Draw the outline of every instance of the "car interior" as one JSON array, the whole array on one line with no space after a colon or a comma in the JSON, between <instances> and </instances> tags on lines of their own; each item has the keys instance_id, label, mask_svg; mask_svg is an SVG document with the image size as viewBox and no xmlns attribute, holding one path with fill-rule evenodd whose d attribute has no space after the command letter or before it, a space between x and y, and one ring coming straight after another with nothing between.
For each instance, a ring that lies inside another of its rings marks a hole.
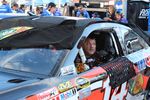
<instances>
[{"instance_id":1,"label":"car interior","mask_svg":"<svg viewBox=\"0 0 150 100\"><path fill-rule=\"evenodd\" d=\"M114 43L110 34L110 32L106 31L101 31L97 32L99 33L96 37L97 49L96 47L97 51L99 51L102 56L100 57L104 57L102 59L105 64L107 61L110 61L116 57L116 53Z\"/></svg>"},{"instance_id":2,"label":"car interior","mask_svg":"<svg viewBox=\"0 0 150 100\"><path fill-rule=\"evenodd\" d=\"M116 51L116 49L114 45L114 42L111 35L112 33L112 29L111 31L109 30L95 30L97 31L93 31L89 36L94 36L96 40L96 51L98 51L100 59L101 59L102 63L103 64L111 61L117 57L118 57L118 55ZM78 54L79 55L81 56L82 55ZM76 63L75 60L74 63ZM101 65L100 63L99 67Z\"/></svg>"}]
</instances>

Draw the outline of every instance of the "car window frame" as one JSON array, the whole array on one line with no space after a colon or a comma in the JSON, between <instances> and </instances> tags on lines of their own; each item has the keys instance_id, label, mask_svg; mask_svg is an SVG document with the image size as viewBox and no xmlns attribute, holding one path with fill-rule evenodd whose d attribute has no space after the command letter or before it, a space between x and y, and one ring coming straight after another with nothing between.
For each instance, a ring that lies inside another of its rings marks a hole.
<instances>
[{"instance_id":1,"label":"car window frame","mask_svg":"<svg viewBox=\"0 0 150 100\"><path fill-rule=\"evenodd\" d=\"M93 23L89 25L86 27L85 28L82 32L82 34L78 40L73 48L68 55L61 68L65 67L66 66L74 66L75 67L74 61L78 53L78 45L80 41L83 37L88 37L89 34L93 31L97 30L108 29L108 28L111 29L118 27L118 25L122 25L121 24L110 22L102 22L98 23ZM116 33L114 34L117 34L117 32L118 31L114 30ZM78 72L74 73L76 75L80 75L76 73ZM61 72L58 74L61 75ZM119 46L118 49L120 50ZM115 39L116 39L116 38L114 35ZM117 45L118 47L118 42ZM119 56L121 55L120 53Z\"/></svg>"},{"instance_id":2,"label":"car window frame","mask_svg":"<svg viewBox=\"0 0 150 100\"><path fill-rule=\"evenodd\" d=\"M115 50L118 56L117 58L121 56L121 55L119 51L118 42L117 44L116 37L113 35L116 34L116 29L115 31L114 27L111 27L107 28L94 30L90 33L88 34L86 38L93 32L96 31L107 30L111 30L113 31L107 33L110 34L111 37L113 41L114 47ZM77 74L79 75L85 72L86 72L90 71L94 68L87 70L83 72ZM79 47L79 50L83 50L82 46L80 49ZM84 54L82 56L84 55L85 57L85 53L83 51ZM109 62L104 63L107 64ZM75 64L74 66L76 67ZM79 52L79 51L78 50L78 52ZM116 59L116 58L115 57L115 59Z\"/></svg>"},{"instance_id":3,"label":"car window frame","mask_svg":"<svg viewBox=\"0 0 150 100\"><path fill-rule=\"evenodd\" d=\"M140 39L140 40L142 40L142 42L144 42L147 45L142 49L147 48L148 46L147 42L140 35L139 36L137 32L134 31L133 29L127 26L122 25L118 27L117 31L118 31L118 34L117 35L121 44L121 48L122 48L124 55L127 55L131 53L128 53L128 51L126 45L125 45L125 35L124 36L123 29L125 31L126 30L126 32L128 32L130 35L132 31L133 34L136 35L136 37L138 37L138 40ZM141 50L141 49L132 52L130 52L133 53L133 52L136 52L138 51ZM141 42L141 41L140 42Z\"/></svg>"}]
</instances>

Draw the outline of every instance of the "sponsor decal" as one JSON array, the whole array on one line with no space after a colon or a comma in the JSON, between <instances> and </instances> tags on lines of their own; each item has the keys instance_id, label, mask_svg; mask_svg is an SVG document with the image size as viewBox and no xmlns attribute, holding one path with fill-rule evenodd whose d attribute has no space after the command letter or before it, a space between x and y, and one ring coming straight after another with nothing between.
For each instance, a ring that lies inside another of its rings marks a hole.
<instances>
[{"instance_id":1,"label":"sponsor decal","mask_svg":"<svg viewBox=\"0 0 150 100\"><path fill-rule=\"evenodd\" d=\"M70 75L76 73L76 69L75 69L74 65L69 65L71 66L68 66L61 68L61 75Z\"/></svg>"},{"instance_id":2,"label":"sponsor decal","mask_svg":"<svg viewBox=\"0 0 150 100\"><path fill-rule=\"evenodd\" d=\"M89 87L82 89L79 91L79 100L84 99L82 98L88 97L91 93L91 88Z\"/></svg>"},{"instance_id":3,"label":"sponsor decal","mask_svg":"<svg viewBox=\"0 0 150 100\"><path fill-rule=\"evenodd\" d=\"M65 82L61 84L58 85L58 90L61 92L63 92L68 90L72 88L73 88L73 86L71 82L70 81L66 81L68 82Z\"/></svg>"},{"instance_id":4,"label":"sponsor decal","mask_svg":"<svg viewBox=\"0 0 150 100\"><path fill-rule=\"evenodd\" d=\"M60 100L65 100L72 97L73 96L77 93L77 89L76 88L72 88L74 89L71 89L65 92L60 94L59 96Z\"/></svg>"},{"instance_id":5,"label":"sponsor decal","mask_svg":"<svg viewBox=\"0 0 150 100\"><path fill-rule=\"evenodd\" d=\"M133 95L137 94L141 92L142 92L142 88L144 81L142 76L143 75L139 73L138 75L129 81L129 92Z\"/></svg>"},{"instance_id":6,"label":"sponsor decal","mask_svg":"<svg viewBox=\"0 0 150 100\"><path fill-rule=\"evenodd\" d=\"M150 67L150 56L146 58L146 66L149 67Z\"/></svg>"},{"instance_id":7,"label":"sponsor decal","mask_svg":"<svg viewBox=\"0 0 150 100\"><path fill-rule=\"evenodd\" d=\"M0 31L0 40L2 40L3 39L11 36L19 33L22 32L32 29L34 27L23 26L19 26L21 27L15 27L7 29Z\"/></svg>"},{"instance_id":8,"label":"sponsor decal","mask_svg":"<svg viewBox=\"0 0 150 100\"><path fill-rule=\"evenodd\" d=\"M77 78L75 82L76 82L77 86L77 87L82 89L83 88L88 88L86 87L90 86L90 81L88 79L84 78Z\"/></svg>"},{"instance_id":9,"label":"sponsor decal","mask_svg":"<svg viewBox=\"0 0 150 100\"><path fill-rule=\"evenodd\" d=\"M145 69L146 68L145 59L141 60L136 63L139 71L141 71Z\"/></svg>"},{"instance_id":10,"label":"sponsor decal","mask_svg":"<svg viewBox=\"0 0 150 100\"><path fill-rule=\"evenodd\" d=\"M55 86L54 88L47 90L41 93L37 94L37 98L40 100L46 100L51 98L59 94L58 90Z\"/></svg>"},{"instance_id":11,"label":"sponsor decal","mask_svg":"<svg viewBox=\"0 0 150 100\"><path fill-rule=\"evenodd\" d=\"M148 18L149 13L149 9L141 9L139 16L139 19L143 19Z\"/></svg>"}]
</instances>

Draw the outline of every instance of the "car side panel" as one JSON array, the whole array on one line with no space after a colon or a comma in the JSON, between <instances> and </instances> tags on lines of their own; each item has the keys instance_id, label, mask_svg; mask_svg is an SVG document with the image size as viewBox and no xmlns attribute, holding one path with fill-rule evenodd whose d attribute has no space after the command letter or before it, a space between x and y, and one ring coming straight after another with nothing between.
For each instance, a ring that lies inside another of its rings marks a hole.
<instances>
[{"instance_id":1,"label":"car side panel","mask_svg":"<svg viewBox=\"0 0 150 100\"><path fill-rule=\"evenodd\" d=\"M103 69L103 66L107 66L107 64L99 67L97 67L89 71L85 72L78 76L70 80L63 83L60 83L58 86L57 85L55 90L58 92L53 92L50 90L54 88L49 89L50 91L51 92L46 92L44 91L41 93L36 94L32 96L27 97L27 100L33 100L31 99L40 100L48 99L55 100L73 100L71 99L77 100L75 99L84 100L101 100L116 99L123 100L127 94L128 89L127 88L127 82L123 83L123 84L116 87L117 88L112 88L110 85L110 74L106 72L107 71ZM108 64L109 66L114 64ZM55 95L50 95L52 93ZM114 61L116 62L118 61ZM119 63L115 63L117 64Z\"/></svg>"}]
</instances>

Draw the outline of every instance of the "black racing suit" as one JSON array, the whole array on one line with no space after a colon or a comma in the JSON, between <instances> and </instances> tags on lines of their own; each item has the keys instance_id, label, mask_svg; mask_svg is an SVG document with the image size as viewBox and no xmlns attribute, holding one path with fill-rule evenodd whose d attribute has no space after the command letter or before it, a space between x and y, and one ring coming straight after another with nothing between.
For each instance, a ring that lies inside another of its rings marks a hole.
<instances>
[{"instance_id":1,"label":"black racing suit","mask_svg":"<svg viewBox=\"0 0 150 100\"><path fill-rule=\"evenodd\" d=\"M86 61L85 64L87 64L90 68L91 69L94 67L96 67L100 65L101 63L102 65L102 60L103 62L102 57L99 52L96 52L96 53L89 57L86 57ZM84 72L85 71L84 67L84 63L81 61L81 57L79 55L79 53L75 60L75 65L78 73Z\"/></svg>"}]
</instances>

